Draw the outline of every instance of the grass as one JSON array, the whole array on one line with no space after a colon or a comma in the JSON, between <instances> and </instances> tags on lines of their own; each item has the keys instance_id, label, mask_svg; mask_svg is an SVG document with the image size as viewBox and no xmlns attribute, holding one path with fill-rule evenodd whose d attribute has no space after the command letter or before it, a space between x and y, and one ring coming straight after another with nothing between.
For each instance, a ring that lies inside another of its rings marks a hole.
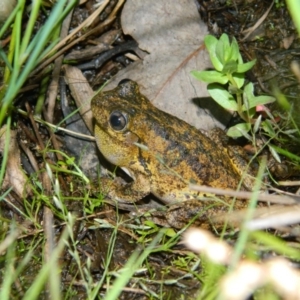
<instances>
[{"instance_id":1,"label":"grass","mask_svg":"<svg viewBox=\"0 0 300 300\"><path fill-rule=\"evenodd\" d=\"M61 151L54 150L48 145L40 153L40 169L27 178L27 184L31 190L31 194L20 198L14 197L10 189L1 192L0 199L10 210L2 209L0 216L0 299L39 299L48 297L52 299L70 299L74 296L89 299L118 299L121 293L127 293L132 298L136 295L147 295L149 299L171 299L180 294L182 298L203 299L226 299L232 278L237 288L247 283L247 277L241 282L242 267L247 263L246 273L256 270L253 280L260 277L261 271L268 280L263 285L257 284L253 286L251 292L255 292L256 299L278 299L278 294L293 297L292 291L288 294L272 274L272 263L276 263L280 274L287 274L290 281L300 282L298 272L283 261L263 261L262 256L274 253L279 256L296 262L300 260L299 243L286 241L273 231L250 231L245 224L238 234L224 231L221 238L200 232L199 239L204 236L209 243L203 245L199 255L182 248L182 237L187 233L185 228L180 231L159 227L149 220L143 221L140 217L122 214L106 206L102 195L91 191L89 187L90 182L73 159ZM76 6L76 1L58 1L53 7L47 8L44 1L33 1L25 30L23 29L26 4L25 0L20 0L14 11L0 30L1 39L11 27L11 39L8 50L0 49L2 58L6 63L0 94L1 103L0 126L6 126L7 130L1 132L4 141L0 177L1 186L3 186L9 151L11 128L15 128L15 99L32 71L47 57L58 43L58 32L63 20L72 7ZM41 10L49 12L46 22L40 29L36 30L35 25ZM277 148L277 152L285 155L298 164L299 157L285 149ZM257 194L254 192L246 219L250 219L257 200ZM221 262L216 259L223 249L230 249ZM53 155L60 155L62 161L56 162L48 160ZM287 1L291 11L298 12L293 1ZM45 216L52 218L52 222L47 221ZM263 165L258 179L262 177ZM53 234L54 246L50 242ZM210 256L216 250L216 256ZM63 187L64 181L68 187ZM120 239L124 236L126 241ZM256 191L260 188L257 184Z\"/></svg>"}]
</instances>

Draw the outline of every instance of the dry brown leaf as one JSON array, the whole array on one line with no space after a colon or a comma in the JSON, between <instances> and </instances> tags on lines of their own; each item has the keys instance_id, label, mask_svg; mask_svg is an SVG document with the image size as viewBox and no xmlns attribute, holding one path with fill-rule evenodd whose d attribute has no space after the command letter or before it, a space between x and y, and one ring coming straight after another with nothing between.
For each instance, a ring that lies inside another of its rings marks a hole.
<instances>
[{"instance_id":1,"label":"dry brown leaf","mask_svg":"<svg viewBox=\"0 0 300 300\"><path fill-rule=\"evenodd\" d=\"M213 100L209 98L206 89L206 85L193 78L189 73L193 70L202 70L211 67L208 55L203 44L204 36L208 34L206 26L200 19L195 2L191 0L163 0L159 1L127 0L124 7L121 18L123 31L134 38L138 43L140 48L149 53L143 61L139 61L120 71L105 89L109 90L116 86L120 80L127 78L137 81L141 88L141 92L151 100L155 106L176 116L188 122L198 128L209 129L217 126L221 127L228 122L230 115L225 113Z\"/></svg>"},{"instance_id":2,"label":"dry brown leaf","mask_svg":"<svg viewBox=\"0 0 300 300\"><path fill-rule=\"evenodd\" d=\"M0 10L0 23L5 22L6 20L12 12L16 5L16 0L3 0L1 1Z\"/></svg>"},{"instance_id":3,"label":"dry brown leaf","mask_svg":"<svg viewBox=\"0 0 300 300\"><path fill-rule=\"evenodd\" d=\"M91 134L94 131L92 113L90 109L90 101L94 94L94 92L80 70L74 66L64 65L65 79L71 91L73 97L79 110L79 112L86 126ZM90 176L97 176L98 166L99 162L95 143L91 143L90 141L77 138L67 134L64 139L66 145L72 154L80 158L79 164L83 171ZM78 131L81 133L88 134L84 125L81 121L76 119L69 122L67 128L72 131ZM62 103L62 106L68 107L68 103Z\"/></svg>"},{"instance_id":4,"label":"dry brown leaf","mask_svg":"<svg viewBox=\"0 0 300 300\"><path fill-rule=\"evenodd\" d=\"M74 66L64 65L65 79L71 91L73 97L79 110L79 112L85 123L90 132L93 133L92 117L92 113L90 109L90 99L94 96L94 92L80 70Z\"/></svg>"},{"instance_id":5,"label":"dry brown leaf","mask_svg":"<svg viewBox=\"0 0 300 300\"><path fill-rule=\"evenodd\" d=\"M24 196L25 188L27 179L21 167L20 152L18 144L16 139L17 137L17 132L13 130L10 130L10 137L9 144L8 157L5 176L3 184L1 188L5 189L12 187L17 194L21 197ZM5 147L6 139L6 133L7 127L3 126L0 131L0 152L3 153Z\"/></svg>"},{"instance_id":6,"label":"dry brown leaf","mask_svg":"<svg viewBox=\"0 0 300 300\"><path fill-rule=\"evenodd\" d=\"M293 35L286 37L282 40L282 44L284 49L289 49L293 42L295 38L295 36Z\"/></svg>"}]
</instances>

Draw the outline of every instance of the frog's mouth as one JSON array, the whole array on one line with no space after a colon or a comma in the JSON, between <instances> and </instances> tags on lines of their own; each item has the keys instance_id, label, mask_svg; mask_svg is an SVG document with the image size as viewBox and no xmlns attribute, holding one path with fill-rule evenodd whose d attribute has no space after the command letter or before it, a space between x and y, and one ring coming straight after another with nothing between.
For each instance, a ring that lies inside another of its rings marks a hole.
<instances>
[{"instance_id":1,"label":"frog's mouth","mask_svg":"<svg viewBox=\"0 0 300 300\"><path fill-rule=\"evenodd\" d=\"M134 172L131 172L128 168L124 167L121 167L122 170L135 181L136 179L136 178L133 173Z\"/></svg>"}]
</instances>

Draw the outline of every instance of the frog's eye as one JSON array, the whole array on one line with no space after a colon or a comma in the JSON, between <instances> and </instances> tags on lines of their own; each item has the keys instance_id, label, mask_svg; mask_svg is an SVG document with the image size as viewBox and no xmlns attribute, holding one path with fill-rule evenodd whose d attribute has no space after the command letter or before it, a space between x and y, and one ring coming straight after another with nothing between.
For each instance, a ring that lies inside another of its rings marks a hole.
<instances>
[{"instance_id":1,"label":"frog's eye","mask_svg":"<svg viewBox=\"0 0 300 300\"><path fill-rule=\"evenodd\" d=\"M113 111L110 116L109 121L110 124L113 129L117 131L122 131L126 126L128 122L128 118L126 114L122 112L118 111Z\"/></svg>"},{"instance_id":2,"label":"frog's eye","mask_svg":"<svg viewBox=\"0 0 300 300\"><path fill-rule=\"evenodd\" d=\"M128 79L125 79L121 80L118 84L119 86L124 84L129 83L129 84L132 83L132 80Z\"/></svg>"}]
</instances>

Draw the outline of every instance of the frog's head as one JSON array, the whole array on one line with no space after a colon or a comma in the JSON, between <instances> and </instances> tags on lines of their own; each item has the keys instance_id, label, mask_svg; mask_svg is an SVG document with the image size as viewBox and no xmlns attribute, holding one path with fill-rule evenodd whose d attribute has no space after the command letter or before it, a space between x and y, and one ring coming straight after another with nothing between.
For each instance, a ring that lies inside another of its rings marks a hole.
<instances>
[{"instance_id":1,"label":"frog's head","mask_svg":"<svg viewBox=\"0 0 300 300\"><path fill-rule=\"evenodd\" d=\"M101 152L106 158L110 162L118 166L127 166L138 159L140 148L134 143L141 143L141 136L147 133L143 127L143 112L151 104L148 99L141 95L137 83L129 80L122 80L115 89L97 94L91 101L92 112L95 119L95 136L98 147Z\"/></svg>"}]
</instances>

